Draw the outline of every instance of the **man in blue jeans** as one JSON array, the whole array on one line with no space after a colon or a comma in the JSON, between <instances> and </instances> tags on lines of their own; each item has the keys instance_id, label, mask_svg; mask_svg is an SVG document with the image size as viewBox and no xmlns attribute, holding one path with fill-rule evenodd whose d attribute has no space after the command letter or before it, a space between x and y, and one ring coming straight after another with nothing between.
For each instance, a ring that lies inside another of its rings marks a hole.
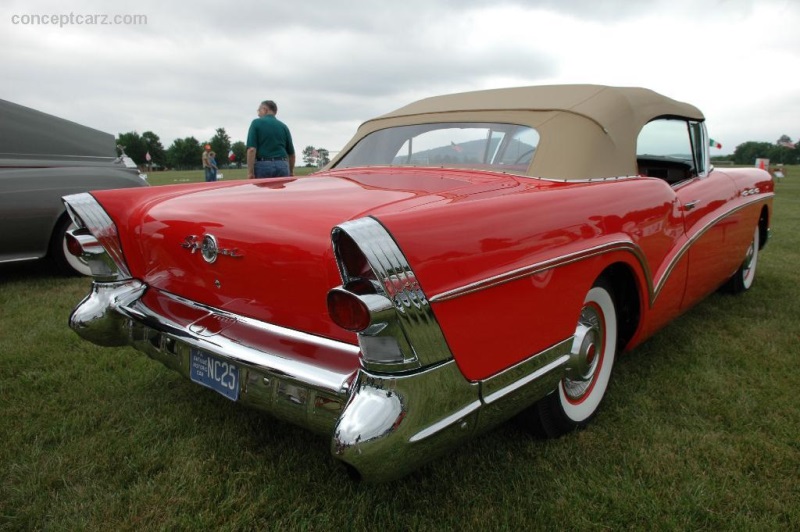
<instances>
[{"instance_id":1,"label":"man in blue jeans","mask_svg":"<svg viewBox=\"0 0 800 532\"><path fill-rule=\"evenodd\" d=\"M258 117L251 122L247 138L247 163L249 179L258 178L294 176L295 152L289 128L276 118L277 106L273 101L267 100L260 103L258 110Z\"/></svg>"},{"instance_id":2,"label":"man in blue jeans","mask_svg":"<svg viewBox=\"0 0 800 532\"><path fill-rule=\"evenodd\" d=\"M205 182L216 181L214 174L215 173L210 161L211 148L210 144L206 144L203 152L201 158L202 164L205 174Z\"/></svg>"}]
</instances>

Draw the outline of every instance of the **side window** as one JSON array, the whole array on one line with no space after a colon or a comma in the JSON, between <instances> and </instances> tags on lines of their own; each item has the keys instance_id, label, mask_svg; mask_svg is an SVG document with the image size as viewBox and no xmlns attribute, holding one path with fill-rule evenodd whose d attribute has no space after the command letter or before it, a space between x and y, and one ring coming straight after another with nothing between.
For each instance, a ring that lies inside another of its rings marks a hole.
<instances>
[{"instance_id":1,"label":"side window","mask_svg":"<svg viewBox=\"0 0 800 532\"><path fill-rule=\"evenodd\" d=\"M637 141L637 161L641 175L663 179L672 185L698 175L698 165L695 159L696 148L695 139L689 122L682 119L665 118L652 121L645 125L640 132Z\"/></svg>"}]
</instances>

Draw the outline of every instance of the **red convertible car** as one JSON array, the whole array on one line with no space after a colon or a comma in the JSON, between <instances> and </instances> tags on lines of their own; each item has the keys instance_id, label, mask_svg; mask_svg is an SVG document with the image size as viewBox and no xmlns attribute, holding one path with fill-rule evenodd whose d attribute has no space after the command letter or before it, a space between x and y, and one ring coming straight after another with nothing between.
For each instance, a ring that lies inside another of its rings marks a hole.
<instances>
[{"instance_id":1,"label":"red convertible car","mask_svg":"<svg viewBox=\"0 0 800 532\"><path fill-rule=\"evenodd\" d=\"M774 187L770 174L758 169L717 169L711 166L704 117L698 109L642 88L571 85L490 90L428 98L366 122L326 169L307 177L143 188L78 194L64 198L75 225L69 248L89 263L95 276L91 292L72 314L69 325L83 338L104 346L131 345L195 382L234 400L331 437L331 454L361 478L378 481L396 478L519 413L534 433L554 437L583 427L594 417L607 389L617 353L634 347L704 297L722 287L741 293L752 286L759 253L769 237Z\"/></svg>"}]
</instances>

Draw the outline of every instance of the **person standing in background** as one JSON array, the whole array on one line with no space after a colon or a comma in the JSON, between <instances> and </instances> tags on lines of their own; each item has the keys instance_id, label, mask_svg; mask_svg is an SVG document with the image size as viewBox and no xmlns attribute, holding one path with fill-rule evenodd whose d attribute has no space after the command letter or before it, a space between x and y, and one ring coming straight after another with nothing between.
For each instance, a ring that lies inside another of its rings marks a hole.
<instances>
[{"instance_id":1,"label":"person standing in background","mask_svg":"<svg viewBox=\"0 0 800 532\"><path fill-rule=\"evenodd\" d=\"M257 112L259 116L251 122L247 137L247 158L248 178L286 177L294 175L295 157L295 152L290 131L287 126L276 118L277 106L274 101L266 100L259 105Z\"/></svg>"},{"instance_id":2,"label":"person standing in background","mask_svg":"<svg viewBox=\"0 0 800 532\"><path fill-rule=\"evenodd\" d=\"M205 172L205 181L208 182L212 180L212 168L210 163L210 159L211 147L209 143L204 146L204 150L201 157L202 165Z\"/></svg>"},{"instance_id":3,"label":"person standing in background","mask_svg":"<svg viewBox=\"0 0 800 532\"><path fill-rule=\"evenodd\" d=\"M211 168L211 174L210 178L206 175L206 181L214 182L217 181L218 166L216 160L216 152L211 151L208 156L209 164Z\"/></svg>"}]
</instances>

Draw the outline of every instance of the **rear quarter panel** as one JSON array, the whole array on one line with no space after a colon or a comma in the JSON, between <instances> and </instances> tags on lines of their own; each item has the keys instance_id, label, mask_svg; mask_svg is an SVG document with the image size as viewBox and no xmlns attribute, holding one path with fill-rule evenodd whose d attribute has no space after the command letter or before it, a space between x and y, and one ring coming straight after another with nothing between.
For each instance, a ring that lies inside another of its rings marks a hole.
<instances>
[{"instance_id":1,"label":"rear quarter panel","mask_svg":"<svg viewBox=\"0 0 800 532\"><path fill-rule=\"evenodd\" d=\"M487 199L474 197L416 211L380 216L380 221L390 230L411 263L462 372L469 380L479 380L492 375L573 335L585 294L608 265L619 262L626 264L635 276L644 305L652 292L653 275L668 258L683 235L682 219L674 191L661 180L639 178L591 183L559 183L520 179L521 186L514 193ZM536 265L555 265L538 270ZM682 293L682 280L676 292Z\"/></svg>"}]
</instances>

